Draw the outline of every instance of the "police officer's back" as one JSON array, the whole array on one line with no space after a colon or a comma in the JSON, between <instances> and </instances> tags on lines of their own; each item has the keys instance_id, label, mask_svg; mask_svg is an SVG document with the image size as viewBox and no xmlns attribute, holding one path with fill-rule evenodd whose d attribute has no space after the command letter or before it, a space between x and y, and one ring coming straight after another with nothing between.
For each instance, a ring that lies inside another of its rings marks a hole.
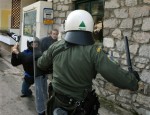
<instances>
[{"instance_id":1,"label":"police officer's back","mask_svg":"<svg viewBox=\"0 0 150 115\"><path fill-rule=\"evenodd\" d=\"M69 115L73 113L75 111L76 107L76 103L78 102L80 103L87 95L88 91L91 91L92 87L92 79L94 79L95 78L97 73L99 73L107 80L112 83L116 86L124 89L137 90L138 88L138 81L134 75L133 73L130 73L120 68L120 66L116 64L109 60L107 56L99 46L95 45L94 44L94 39L92 38L93 26L94 23L91 15L87 12L83 10L74 10L76 11L71 12L67 18L65 25L66 36L65 36L64 40L59 41L50 46L48 50L43 54L41 58L39 58L38 63L39 68L43 69L44 70L51 67L52 63L53 65L53 78L52 82L53 90L53 95L54 97L52 102L51 100L52 107L48 108L50 111L49 115L51 115L52 114L54 109L57 110L54 108L61 108L66 111ZM74 101L69 101L72 100Z\"/></svg>"}]
</instances>

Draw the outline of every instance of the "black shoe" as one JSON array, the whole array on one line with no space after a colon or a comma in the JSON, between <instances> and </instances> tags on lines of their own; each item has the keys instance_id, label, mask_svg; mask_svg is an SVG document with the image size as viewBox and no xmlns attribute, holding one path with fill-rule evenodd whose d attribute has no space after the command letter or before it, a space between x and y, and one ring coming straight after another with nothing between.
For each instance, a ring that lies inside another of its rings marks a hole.
<instances>
[{"instance_id":1,"label":"black shoe","mask_svg":"<svg viewBox=\"0 0 150 115\"><path fill-rule=\"evenodd\" d=\"M42 113L38 113L38 115L45 115L45 111Z\"/></svg>"},{"instance_id":2,"label":"black shoe","mask_svg":"<svg viewBox=\"0 0 150 115\"><path fill-rule=\"evenodd\" d=\"M23 97L21 98L25 97L29 97L27 95L23 94L19 97Z\"/></svg>"}]
</instances>

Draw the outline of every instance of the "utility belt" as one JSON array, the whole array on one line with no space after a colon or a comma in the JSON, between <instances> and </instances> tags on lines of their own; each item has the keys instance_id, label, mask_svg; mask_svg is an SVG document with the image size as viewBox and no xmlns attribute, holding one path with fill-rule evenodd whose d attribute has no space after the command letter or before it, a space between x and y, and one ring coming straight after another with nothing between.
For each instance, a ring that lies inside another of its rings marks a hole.
<instances>
[{"instance_id":1,"label":"utility belt","mask_svg":"<svg viewBox=\"0 0 150 115\"><path fill-rule=\"evenodd\" d=\"M54 98L58 101L60 105L56 106L59 107L67 111L68 113L68 115L97 115L99 107L100 107L100 102L99 104L98 97L96 95L95 90L93 90L87 94L87 95L83 101L79 101L75 99L72 97L56 92L54 92L52 87L50 84L51 89L50 87L51 91L49 90Z\"/></svg>"},{"instance_id":2,"label":"utility belt","mask_svg":"<svg viewBox=\"0 0 150 115\"><path fill-rule=\"evenodd\" d=\"M69 106L73 108L71 113L67 115L97 115L99 107L100 107L100 102L99 104L98 97L96 95L94 90L90 92L89 92L85 99L82 101L78 101L71 97L65 96L67 95L60 94L55 92L55 97L60 101L63 103L67 104L65 105L71 105Z\"/></svg>"},{"instance_id":3,"label":"utility belt","mask_svg":"<svg viewBox=\"0 0 150 115\"><path fill-rule=\"evenodd\" d=\"M65 95L61 93L55 92L53 90L52 84L50 81L48 88L49 97L50 99L51 95L54 95L57 99L58 97L58 100L62 101L62 102L70 105L79 104L80 102L76 100L72 97Z\"/></svg>"},{"instance_id":4,"label":"utility belt","mask_svg":"<svg viewBox=\"0 0 150 115\"><path fill-rule=\"evenodd\" d=\"M56 98L57 98L62 102L66 104L79 106L81 102L76 100L72 97L70 97L66 95L60 94L56 92L55 93Z\"/></svg>"}]
</instances>

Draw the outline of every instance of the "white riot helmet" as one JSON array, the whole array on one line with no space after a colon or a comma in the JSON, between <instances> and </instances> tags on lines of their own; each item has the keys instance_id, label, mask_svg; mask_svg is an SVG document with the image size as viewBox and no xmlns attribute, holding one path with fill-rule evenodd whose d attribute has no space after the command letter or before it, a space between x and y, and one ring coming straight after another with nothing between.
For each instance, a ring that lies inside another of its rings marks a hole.
<instances>
[{"instance_id":1,"label":"white riot helmet","mask_svg":"<svg viewBox=\"0 0 150 115\"><path fill-rule=\"evenodd\" d=\"M93 29L94 23L92 16L87 11L83 10L74 10L76 11L72 11L68 16L66 21L65 22L65 29L66 35L64 39L65 39L65 41L76 44L83 45L90 45L94 43L94 40L92 36Z\"/></svg>"}]
</instances>

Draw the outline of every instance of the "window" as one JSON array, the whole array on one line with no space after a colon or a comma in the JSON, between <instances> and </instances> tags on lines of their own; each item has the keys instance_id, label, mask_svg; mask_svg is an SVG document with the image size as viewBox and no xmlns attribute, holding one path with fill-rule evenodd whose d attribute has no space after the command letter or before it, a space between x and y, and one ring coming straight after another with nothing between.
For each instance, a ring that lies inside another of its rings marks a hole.
<instances>
[{"instance_id":1,"label":"window","mask_svg":"<svg viewBox=\"0 0 150 115\"><path fill-rule=\"evenodd\" d=\"M20 27L20 14L21 10L20 12L21 8L21 0L10 0L12 1L12 5L11 18L11 28L15 29L19 29ZM1 2L1 4L2 4L2 3Z\"/></svg>"},{"instance_id":2,"label":"window","mask_svg":"<svg viewBox=\"0 0 150 115\"><path fill-rule=\"evenodd\" d=\"M35 34L34 32L33 34L33 29L35 28L36 24L36 10L32 10L34 11L25 12L24 15L24 21L23 34L24 35L32 37L34 33Z\"/></svg>"},{"instance_id":3,"label":"window","mask_svg":"<svg viewBox=\"0 0 150 115\"><path fill-rule=\"evenodd\" d=\"M104 0L77 0L75 3L75 8L78 9L83 9L89 12L92 16L94 20L94 30L93 35L95 40L97 40L101 42L103 41L103 28L102 30L103 24L103 20L102 20L104 16Z\"/></svg>"}]
</instances>

